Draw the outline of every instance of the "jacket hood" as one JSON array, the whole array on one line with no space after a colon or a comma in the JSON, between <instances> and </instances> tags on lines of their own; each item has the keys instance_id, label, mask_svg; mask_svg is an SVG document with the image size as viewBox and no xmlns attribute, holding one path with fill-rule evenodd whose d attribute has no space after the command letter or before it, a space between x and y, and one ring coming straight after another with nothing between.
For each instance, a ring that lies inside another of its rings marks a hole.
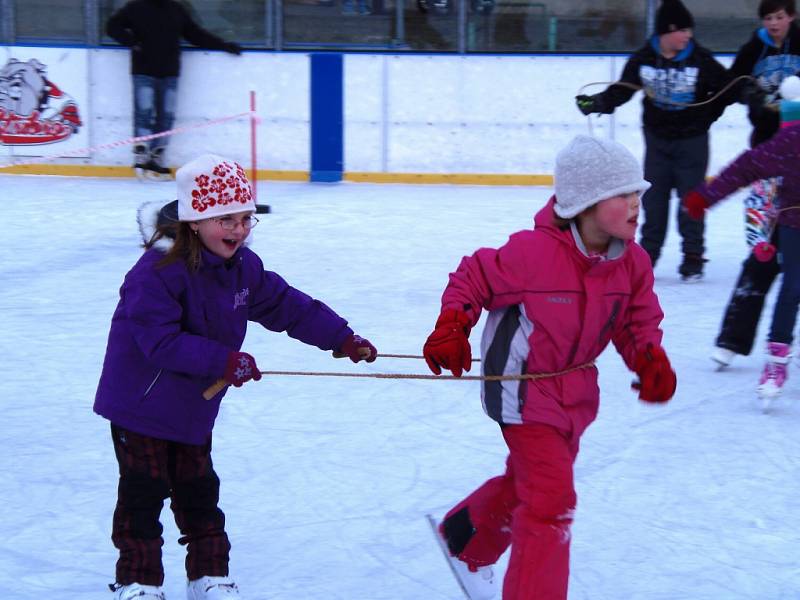
<instances>
[{"instance_id":1,"label":"jacket hood","mask_svg":"<svg viewBox=\"0 0 800 600\"><path fill-rule=\"evenodd\" d=\"M149 201L140 205L137 210L137 222L143 245L146 245L155 233L159 218L159 214L165 206L161 201ZM153 247L166 253L174 245L174 240L168 237L162 237L155 243ZM249 246L253 239L252 229L242 245Z\"/></svg>"}]
</instances>

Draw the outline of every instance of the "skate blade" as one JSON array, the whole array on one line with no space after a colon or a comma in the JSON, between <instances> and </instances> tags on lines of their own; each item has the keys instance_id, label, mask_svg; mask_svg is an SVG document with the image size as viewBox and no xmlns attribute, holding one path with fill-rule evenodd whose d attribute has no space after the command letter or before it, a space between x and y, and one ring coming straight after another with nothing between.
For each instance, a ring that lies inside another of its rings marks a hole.
<instances>
[{"instance_id":1,"label":"skate blade","mask_svg":"<svg viewBox=\"0 0 800 600\"><path fill-rule=\"evenodd\" d=\"M453 576L464 596L468 600L472 600L468 592L464 586L450 561L450 554L445 542L438 530L438 524L433 516L429 513L425 515L432 532L447 564Z\"/></svg>"},{"instance_id":2,"label":"skate blade","mask_svg":"<svg viewBox=\"0 0 800 600\"><path fill-rule=\"evenodd\" d=\"M171 173L162 174L151 171L147 169L135 168L135 173L138 180L144 182L152 181L159 182L172 181L173 178Z\"/></svg>"},{"instance_id":3,"label":"skate blade","mask_svg":"<svg viewBox=\"0 0 800 600\"><path fill-rule=\"evenodd\" d=\"M703 279L703 275L702 274L699 274L695 275L681 276L681 281L684 283L695 283L699 282Z\"/></svg>"}]
</instances>

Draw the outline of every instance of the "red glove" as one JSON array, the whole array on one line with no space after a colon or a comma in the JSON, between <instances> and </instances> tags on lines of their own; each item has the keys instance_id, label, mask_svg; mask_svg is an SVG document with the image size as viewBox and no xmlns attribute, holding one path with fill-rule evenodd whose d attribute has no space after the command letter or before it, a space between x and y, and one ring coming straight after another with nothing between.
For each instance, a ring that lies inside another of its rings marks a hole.
<instances>
[{"instance_id":1,"label":"red glove","mask_svg":"<svg viewBox=\"0 0 800 600\"><path fill-rule=\"evenodd\" d=\"M423 355L431 371L437 375L441 374L441 367L448 369L457 377L462 376L462 370L470 371L471 365L471 349L468 339L471 323L469 316L460 310L452 309L447 309L440 314L434 330L428 338L423 347Z\"/></svg>"},{"instance_id":2,"label":"red glove","mask_svg":"<svg viewBox=\"0 0 800 600\"><path fill-rule=\"evenodd\" d=\"M352 334L344 340L340 349L341 353L349 357L352 362L357 363L363 359L370 363L375 361L378 353L375 347L367 340L356 335Z\"/></svg>"},{"instance_id":3,"label":"red glove","mask_svg":"<svg viewBox=\"0 0 800 600\"><path fill-rule=\"evenodd\" d=\"M242 352L230 352L228 356L224 379L229 383L235 387L241 387L243 383L252 380L257 381L261 379L261 374L257 366L254 358L249 354Z\"/></svg>"},{"instance_id":4,"label":"red glove","mask_svg":"<svg viewBox=\"0 0 800 600\"><path fill-rule=\"evenodd\" d=\"M703 218L705 211L709 208L710 204L708 200L701 194L694 190L690 190L683 200L683 206L690 217L695 220L700 220Z\"/></svg>"},{"instance_id":5,"label":"red glove","mask_svg":"<svg viewBox=\"0 0 800 600\"><path fill-rule=\"evenodd\" d=\"M639 382L632 384L632 389L639 389L639 398L644 401L655 403L663 403L671 400L676 388L676 375L663 348L649 343L645 350L638 353L634 363L634 371L639 375Z\"/></svg>"}]
</instances>

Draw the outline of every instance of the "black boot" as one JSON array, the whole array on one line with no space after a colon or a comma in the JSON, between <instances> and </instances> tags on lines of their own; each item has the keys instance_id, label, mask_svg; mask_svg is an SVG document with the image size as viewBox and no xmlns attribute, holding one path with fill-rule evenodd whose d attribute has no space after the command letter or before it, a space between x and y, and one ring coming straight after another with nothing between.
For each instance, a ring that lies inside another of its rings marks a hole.
<instances>
[{"instance_id":1,"label":"black boot","mask_svg":"<svg viewBox=\"0 0 800 600\"><path fill-rule=\"evenodd\" d=\"M145 169L147 164L150 159L150 154L148 149L146 145L142 144L137 144L133 147L134 159L134 169Z\"/></svg>"},{"instance_id":2,"label":"black boot","mask_svg":"<svg viewBox=\"0 0 800 600\"><path fill-rule=\"evenodd\" d=\"M682 262L678 269L678 271L683 281L697 281L703 278L703 267L706 260L701 255L695 254L685 254Z\"/></svg>"}]
</instances>

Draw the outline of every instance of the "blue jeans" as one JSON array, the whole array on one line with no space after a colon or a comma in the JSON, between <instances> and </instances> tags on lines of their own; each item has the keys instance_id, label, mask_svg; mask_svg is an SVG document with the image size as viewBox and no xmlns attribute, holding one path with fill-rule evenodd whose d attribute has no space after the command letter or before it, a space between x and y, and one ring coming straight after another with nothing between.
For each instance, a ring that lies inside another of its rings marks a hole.
<instances>
[{"instance_id":1,"label":"blue jeans","mask_svg":"<svg viewBox=\"0 0 800 600\"><path fill-rule=\"evenodd\" d=\"M134 107L134 135L138 137L155 133L159 133L171 129L174 122L177 91L177 77L166 77L160 78L134 74L133 79ZM167 136L151 140L148 145L151 151L167 146Z\"/></svg>"},{"instance_id":2,"label":"blue jeans","mask_svg":"<svg viewBox=\"0 0 800 600\"><path fill-rule=\"evenodd\" d=\"M769 336L769 341L791 344L793 337L793 331L796 323L798 308L800 304L800 230L790 227L778 225L778 241L779 259L783 275L782 283L774 309L772 324Z\"/></svg>"}]
</instances>

